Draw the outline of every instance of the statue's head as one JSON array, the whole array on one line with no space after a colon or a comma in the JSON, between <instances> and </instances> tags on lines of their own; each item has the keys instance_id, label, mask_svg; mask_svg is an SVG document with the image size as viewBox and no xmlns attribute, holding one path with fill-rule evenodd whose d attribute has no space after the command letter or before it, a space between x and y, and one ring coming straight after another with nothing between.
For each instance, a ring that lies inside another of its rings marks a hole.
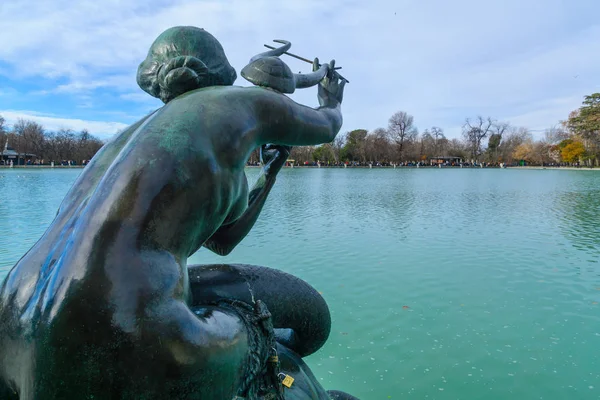
<instances>
[{"instance_id":1,"label":"statue's head","mask_svg":"<svg viewBox=\"0 0 600 400\"><path fill-rule=\"evenodd\" d=\"M325 77L328 70L326 66L321 66L316 58L313 64L314 72L306 74L294 74L286 63L282 61L279 57L285 53L290 49L291 45L290 41L280 40L273 40L284 45L277 48L258 54L251 59L249 64L242 69L241 73L242 77L255 85L270 88L283 93L294 93L297 88L306 88L316 85Z\"/></svg>"},{"instance_id":2,"label":"statue's head","mask_svg":"<svg viewBox=\"0 0 600 400\"><path fill-rule=\"evenodd\" d=\"M165 103L186 92L204 87L232 85L237 77L236 71L230 64L221 45L216 38L202 28L187 26L168 28L154 41L145 60L138 66L137 77L138 85L149 94L160 99Z\"/></svg>"}]
</instances>

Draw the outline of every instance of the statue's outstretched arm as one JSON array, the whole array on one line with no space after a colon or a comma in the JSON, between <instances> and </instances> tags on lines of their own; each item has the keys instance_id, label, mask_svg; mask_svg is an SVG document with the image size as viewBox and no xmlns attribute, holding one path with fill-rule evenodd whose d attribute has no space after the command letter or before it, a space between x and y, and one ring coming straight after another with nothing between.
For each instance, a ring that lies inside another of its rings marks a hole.
<instances>
[{"instance_id":1,"label":"statue's outstretched arm","mask_svg":"<svg viewBox=\"0 0 600 400\"><path fill-rule=\"evenodd\" d=\"M247 203L247 207L240 217L231 222L223 225L202 245L217 254L224 256L229 254L245 237L253 227L261 212L265 202L275 182L275 177L289 156L289 149L279 146L275 146L266 151L265 164L257 181L249 193Z\"/></svg>"},{"instance_id":2,"label":"statue's outstretched arm","mask_svg":"<svg viewBox=\"0 0 600 400\"><path fill-rule=\"evenodd\" d=\"M315 109L295 103L281 110L273 111L278 113L280 117L270 124L270 129L265 129L265 134L260 141L264 143L269 143L292 146L300 146L317 145L332 142L338 133L342 125L342 117L339 105L335 108L323 107Z\"/></svg>"},{"instance_id":3,"label":"statue's outstretched arm","mask_svg":"<svg viewBox=\"0 0 600 400\"><path fill-rule=\"evenodd\" d=\"M258 134L257 145L268 143L291 146L316 145L333 141L341 128L343 121L341 110L341 105L346 80L341 79L335 70L331 69L329 73L318 86L318 99L321 106L316 109L296 103L284 95L271 91L265 91L265 95L257 101L255 107L263 128Z\"/></svg>"}]
</instances>

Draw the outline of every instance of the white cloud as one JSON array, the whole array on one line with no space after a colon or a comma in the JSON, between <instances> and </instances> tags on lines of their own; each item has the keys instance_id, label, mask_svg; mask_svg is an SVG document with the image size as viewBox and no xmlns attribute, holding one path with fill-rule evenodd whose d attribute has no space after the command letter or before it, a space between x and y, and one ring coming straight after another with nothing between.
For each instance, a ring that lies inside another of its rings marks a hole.
<instances>
[{"instance_id":1,"label":"white cloud","mask_svg":"<svg viewBox=\"0 0 600 400\"><path fill-rule=\"evenodd\" d=\"M571 97L557 98L541 102L537 104L524 114L508 116L506 119L510 121L517 126L524 126L535 132L540 134L545 130L559 123L559 119L556 119L556 116L561 114L564 116L560 119L566 120L568 117L568 112L565 116L564 110L576 110L581 104L582 99L572 95Z\"/></svg>"},{"instance_id":2,"label":"white cloud","mask_svg":"<svg viewBox=\"0 0 600 400\"><path fill-rule=\"evenodd\" d=\"M111 88L119 90L127 90L131 85L131 76L119 75L108 76L98 80L88 80L79 78L71 80L68 84L61 84L51 89L41 90L32 92L32 94L40 95L55 94L74 94L89 93L100 88Z\"/></svg>"},{"instance_id":3,"label":"white cloud","mask_svg":"<svg viewBox=\"0 0 600 400\"><path fill-rule=\"evenodd\" d=\"M142 91L133 92L121 94L119 97L125 100L129 100L134 102L154 104L158 105L162 104L159 100L151 96L147 93Z\"/></svg>"},{"instance_id":4,"label":"white cloud","mask_svg":"<svg viewBox=\"0 0 600 400\"><path fill-rule=\"evenodd\" d=\"M546 127L566 117L576 102L545 104L556 99L579 98L597 89L600 77L600 26L595 16L600 13L600 5L596 1L582 0L572 4L544 0L488 2L469 0L415 2L411 0L332 1L192 0L132 2L104 1L31 0L4 4L0 10L4 33L0 37L0 59L8 65L0 73L13 80L62 79L53 89L46 90L46 94L90 94L99 89L116 91L121 99L142 103L155 101L136 88L135 73L153 40L165 29L177 25L193 25L205 28L219 39L238 73L252 55L265 50L261 45L279 37L293 42L292 51L309 59L318 55L323 62L335 58L350 81L343 106L346 130L362 127L369 129L387 125L387 120L395 111L405 110L412 114L421 130L434 125L445 127L447 132L455 132L465 117L481 114L501 119L514 118L519 124ZM316 89L306 89L292 96L296 101L316 106ZM287 57L293 71L308 71L308 65ZM248 85L240 76L236 84Z\"/></svg>"},{"instance_id":5,"label":"white cloud","mask_svg":"<svg viewBox=\"0 0 600 400\"><path fill-rule=\"evenodd\" d=\"M55 131L62 129L71 129L75 131L80 131L87 129L91 134L103 139L108 138L129 125L127 124L116 122L90 121L68 118L63 118L49 114L39 113L34 111L0 110L0 114L6 119L7 124L12 125L19 119L32 120L42 125L46 130Z\"/></svg>"},{"instance_id":6,"label":"white cloud","mask_svg":"<svg viewBox=\"0 0 600 400\"><path fill-rule=\"evenodd\" d=\"M14 96L19 95L19 93L16 89L8 87L4 88L0 88L0 97L4 96L8 97L9 96Z\"/></svg>"}]
</instances>

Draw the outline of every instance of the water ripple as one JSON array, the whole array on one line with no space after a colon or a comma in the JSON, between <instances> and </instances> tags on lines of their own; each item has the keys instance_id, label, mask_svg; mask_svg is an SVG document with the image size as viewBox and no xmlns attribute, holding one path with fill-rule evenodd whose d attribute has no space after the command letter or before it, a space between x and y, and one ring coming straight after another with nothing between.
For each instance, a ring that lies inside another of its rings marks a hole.
<instances>
[{"instance_id":1,"label":"water ripple","mask_svg":"<svg viewBox=\"0 0 600 400\"><path fill-rule=\"evenodd\" d=\"M344 389L362 398L524 398L595 398L600 386L599 366L595 352L600 340L600 174L562 171L461 170L388 170L283 169L258 222L246 239L225 259L201 250L189 262L245 262L279 268L301 277L321 291L331 308L333 327L329 343L306 361L326 387ZM0 188L11 196L0 203L0 276L41 236L77 171L1 171ZM258 169L248 169L249 181L256 180Z\"/></svg>"}]
</instances>

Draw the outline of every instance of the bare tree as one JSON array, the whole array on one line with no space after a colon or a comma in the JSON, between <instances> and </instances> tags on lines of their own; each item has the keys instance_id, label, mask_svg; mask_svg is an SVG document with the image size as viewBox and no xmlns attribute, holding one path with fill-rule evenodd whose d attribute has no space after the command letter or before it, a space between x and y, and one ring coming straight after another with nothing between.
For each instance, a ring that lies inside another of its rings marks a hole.
<instances>
[{"instance_id":1,"label":"bare tree","mask_svg":"<svg viewBox=\"0 0 600 400\"><path fill-rule=\"evenodd\" d=\"M414 120L412 116L403 111L398 111L388 120L388 133L391 139L397 144L400 162L403 160L403 151L406 142L415 138L418 132L414 124Z\"/></svg>"},{"instance_id":2,"label":"bare tree","mask_svg":"<svg viewBox=\"0 0 600 400\"><path fill-rule=\"evenodd\" d=\"M52 159L59 162L74 159L74 152L76 148L76 138L75 134L72 130L68 129L61 129L52 137L53 143L52 149L53 147L54 151Z\"/></svg>"},{"instance_id":3,"label":"bare tree","mask_svg":"<svg viewBox=\"0 0 600 400\"><path fill-rule=\"evenodd\" d=\"M556 144L560 142L569 138L570 136L569 132L561 125L555 125L545 130L544 135L547 142L551 144Z\"/></svg>"},{"instance_id":4,"label":"bare tree","mask_svg":"<svg viewBox=\"0 0 600 400\"><path fill-rule=\"evenodd\" d=\"M465 140L469 145L471 158L476 160L481 151L481 141L488 136L493 127L494 123L490 116L484 119L482 116L477 116L473 122L468 117L466 120L462 128L463 132L463 136Z\"/></svg>"},{"instance_id":5,"label":"bare tree","mask_svg":"<svg viewBox=\"0 0 600 400\"><path fill-rule=\"evenodd\" d=\"M332 149L335 159L336 162L340 162L341 158L342 148L344 147L345 141L345 137L341 135L338 135L331 144Z\"/></svg>"},{"instance_id":6,"label":"bare tree","mask_svg":"<svg viewBox=\"0 0 600 400\"><path fill-rule=\"evenodd\" d=\"M531 134L527 128L523 127L511 127L504 135L503 139L499 147L499 154L501 154L502 160L504 162L511 163L519 158L515 156L515 151L521 146L527 143L532 142L533 139Z\"/></svg>"},{"instance_id":7,"label":"bare tree","mask_svg":"<svg viewBox=\"0 0 600 400\"><path fill-rule=\"evenodd\" d=\"M25 148L24 132L26 123L24 119L18 119L16 123L13 126L12 132L9 135L8 139L11 146L17 153L16 163L20 166L20 162L23 153L26 153Z\"/></svg>"},{"instance_id":8,"label":"bare tree","mask_svg":"<svg viewBox=\"0 0 600 400\"><path fill-rule=\"evenodd\" d=\"M7 129L5 125L5 120L1 115L0 118L0 155L2 155L6 144L7 136Z\"/></svg>"},{"instance_id":9,"label":"bare tree","mask_svg":"<svg viewBox=\"0 0 600 400\"><path fill-rule=\"evenodd\" d=\"M438 151L439 153L439 149L438 145L441 140L446 138L445 137L442 129L435 126L431 128L431 136L433 137L434 141L434 147L433 152L437 154L432 154L435 156L439 156Z\"/></svg>"},{"instance_id":10,"label":"bare tree","mask_svg":"<svg viewBox=\"0 0 600 400\"><path fill-rule=\"evenodd\" d=\"M26 154L34 154L40 158L45 139L43 126L33 121L19 119L13 126L12 132L8 133L6 139L17 153L17 164L21 164L21 160L26 160Z\"/></svg>"},{"instance_id":11,"label":"bare tree","mask_svg":"<svg viewBox=\"0 0 600 400\"><path fill-rule=\"evenodd\" d=\"M488 159L494 162L500 161L498 155L500 146L502 139L506 132L508 132L511 127L510 123L506 122L495 122L491 128L491 133L489 137L488 144L487 153Z\"/></svg>"},{"instance_id":12,"label":"bare tree","mask_svg":"<svg viewBox=\"0 0 600 400\"><path fill-rule=\"evenodd\" d=\"M426 129L421 136L419 142L419 152L418 157L419 161L424 161L428 158L437 156L435 146L435 139L433 135L430 131Z\"/></svg>"},{"instance_id":13,"label":"bare tree","mask_svg":"<svg viewBox=\"0 0 600 400\"><path fill-rule=\"evenodd\" d=\"M468 145L462 141L456 138L452 138L448 143L448 148L447 153L449 156L458 157L466 159L468 152Z\"/></svg>"},{"instance_id":14,"label":"bare tree","mask_svg":"<svg viewBox=\"0 0 600 400\"><path fill-rule=\"evenodd\" d=\"M313 159L313 154L315 150L315 146L296 146L292 148L289 158L295 160L295 164L300 165L304 164L304 163Z\"/></svg>"},{"instance_id":15,"label":"bare tree","mask_svg":"<svg viewBox=\"0 0 600 400\"><path fill-rule=\"evenodd\" d=\"M33 154L39 158L43 158L43 153L45 141L45 134L43 126L34 121L24 121L24 125L21 125L21 129L22 129L20 133L23 137L23 152ZM23 122L22 120L18 122Z\"/></svg>"},{"instance_id":16,"label":"bare tree","mask_svg":"<svg viewBox=\"0 0 600 400\"><path fill-rule=\"evenodd\" d=\"M7 140L11 147L17 152L18 156L17 163L21 163L24 154L33 154L41 161L47 162L54 161L71 160L81 162L84 160L90 160L104 144L102 141L92 135L85 129L77 135L69 129L62 129L56 133L46 131L43 126L35 121L20 119L14 124L11 131L6 128L4 118L0 117L0 154L4 150L4 146Z\"/></svg>"},{"instance_id":17,"label":"bare tree","mask_svg":"<svg viewBox=\"0 0 600 400\"><path fill-rule=\"evenodd\" d=\"M383 128L377 128L367 136L366 149L367 147L367 157L370 161L381 162L388 162L390 157L388 135L387 131Z\"/></svg>"},{"instance_id":18,"label":"bare tree","mask_svg":"<svg viewBox=\"0 0 600 400\"><path fill-rule=\"evenodd\" d=\"M85 128L77 137L75 143L74 154L69 156L69 159L75 160L79 163L83 163L83 161L91 159L95 154L103 145L101 141L93 136Z\"/></svg>"},{"instance_id":19,"label":"bare tree","mask_svg":"<svg viewBox=\"0 0 600 400\"><path fill-rule=\"evenodd\" d=\"M494 134L498 135L501 137L507 132L508 132L511 127L511 126L509 122L495 122L492 126L492 130Z\"/></svg>"},{"instance_id":20,"label":"bare tree","mask_svg":"<svg viewBox=\"0 0 600 400\"><path fill-rule=\"evenodd\" d=\"M534 145L534 150L535 162L539 164L544 165L553 162L552 155L552 146L544 140L541 141L536 141Z\"/></svg>"}]
</instances>

